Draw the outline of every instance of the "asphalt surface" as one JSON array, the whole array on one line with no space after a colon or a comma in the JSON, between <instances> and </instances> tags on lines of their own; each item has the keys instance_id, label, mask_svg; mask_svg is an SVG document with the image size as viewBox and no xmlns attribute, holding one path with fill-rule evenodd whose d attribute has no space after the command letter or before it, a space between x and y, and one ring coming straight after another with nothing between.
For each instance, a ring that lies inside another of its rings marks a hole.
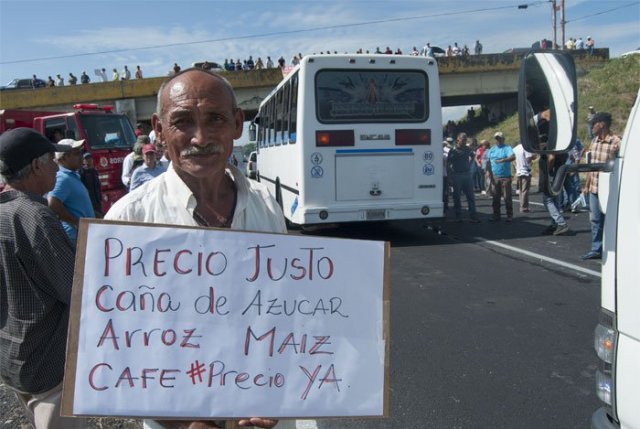
<instances>
[{"instance_id":1,"label":"asphalt surface","mask_svg":"<svg viewBox=\"0 0 640 429\"><path fill-rule=\"evenodd\" d=\"M593 351L593 329L598 320L600 281L599 277L494 245L492 241L543 255L553 261L562 261L596 272L600 271L600 261L583 261L578 257L590 249L589 213L567 214L571 231L565 236L542 236L542 232L549 223L549 216L541 205L533 205L534 213L522 215L516 212L513 223L489 223L491 200L477 194L481 224L458 223L450 219L433 223L413 222L345 227L332 231L333 236L387 240L391 242L391 338L390 417L383 419L337 419L316 421L317 428L581 428L588 427L590 416L599 406L594 390L595 355ZM541 201L541 196L534 194L533 201Z\"/></svg>"},{"instance_id":2,"label":"asphalt surface","mask_svg":"<svg viewBox=\"0 0 640 429\"><path fill-rule=\"evenodd\" d=\"M326 419L298 423L298 427L327 429L340 428L587 428L590 416L599 406L594 390L595 355L593 351L593 329L598 320L600 279L595 275L551 262L562 261L593 272L600 272L600 261L581 261L579 256L589 250L590 236L588 213L568 214L571 232L563 236L542 236L541 232L550 222L543 206L532 204L533 213L522 215L516 212L513 223L489 223L491 200L477 194L481 224L458 223L449 218L431 222L419 221L348 225L306 234L362 239L385 240L391 242L391 313L390 416L383 419ZM13 396L0 385L0 428L27 428ZM95 421L95 428L139 428L141 423L131 420L101 419ZM523 254L504 245L543 255L547 260ZM534 194L531 201L540 202L540 194Z\"/></svg>"}]
</instances>

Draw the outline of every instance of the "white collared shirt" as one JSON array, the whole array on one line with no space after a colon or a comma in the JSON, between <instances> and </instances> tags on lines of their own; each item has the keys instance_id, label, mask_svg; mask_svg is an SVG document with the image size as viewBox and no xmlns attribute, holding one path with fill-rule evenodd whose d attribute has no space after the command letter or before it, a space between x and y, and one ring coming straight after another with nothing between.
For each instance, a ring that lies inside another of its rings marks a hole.
<instances>
[{"instance_id":1,"label":"white collared shirt","mask_svg":"<svg viewBox=\"0 0 640 429\"><path fill-rule=\"evenodd\" d=\"M151 180L123 197L114 204L105 216L105 219L162 224L171 224L191 226L199 226L193 217L193 212L196 206L196 200L192 192L177 174L171 165L167 172ZM286 233L286 227L283 214L280 207L264 185L246 178L235 166L227 165L226 172L235 183L237 191L236 205L231 225L231 229L267 232Z\"/></svg>"}]
</instances>

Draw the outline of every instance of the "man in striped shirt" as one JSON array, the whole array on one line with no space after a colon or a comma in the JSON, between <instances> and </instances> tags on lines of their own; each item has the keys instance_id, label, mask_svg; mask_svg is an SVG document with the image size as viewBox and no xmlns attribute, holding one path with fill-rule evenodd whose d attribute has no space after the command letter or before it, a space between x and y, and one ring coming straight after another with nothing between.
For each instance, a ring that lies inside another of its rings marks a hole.
<instances>
[{"instance_id":1,"label":"man in striped shirt","mask_svg":"<svg viewBox=\"0 0 640 429\"><path fill-rule=\"evenodd\" d=\"M614 159L618 154L620 142L620 138L612 133L610 129L612 119L610 114L606 112L598 112L593 116L592 123L592 131L594 136L589 149L591 156L590 163L605 163ZM590 207L590 217L592 233L592 243L591 250L581 257L583 260L594 259L601 259L602 251L602 247L603 231L605 216L600 209L599 200L599 172L588 172L586 183L583 192L588 192Z\"/></svg>"}]
</instances>

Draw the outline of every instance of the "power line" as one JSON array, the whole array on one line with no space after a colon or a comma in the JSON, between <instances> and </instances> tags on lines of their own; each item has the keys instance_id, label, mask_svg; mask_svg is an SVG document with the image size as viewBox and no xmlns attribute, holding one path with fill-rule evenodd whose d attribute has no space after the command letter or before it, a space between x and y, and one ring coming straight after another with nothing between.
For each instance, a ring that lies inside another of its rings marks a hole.
<instances>
[{"instance_id":1,"label":"power line","mask_svg":"<svg viewBox=\"0 0 640 429\"><path fill-rule=\"evenodd\" d=\"M0 62L2 65L70 58L117 53L163 48L220 42L232 40L240 40L302 33L326 30L345 28L379 24L423 19L485 12L499 10L517 8L517 5L457 11L450 11L441 13L426 15L385 19L327 26L276 32L228 37L198 41L174 43L141 47L115 49L111 50L56 56L24 59L18 60ZM533 6L548 2L545 0L541 0L528 3L527 6Z\"/></svg>"},{"instance_id":2,"label":"power line","mask_svg":"<svg viewBox=\"0 0 640 429\"><path fill-rule=\"evenodd\" d=\"M601 15L617 10L631 6L640 4L640 2L633 2L635 3L630 3L625 5L599 12L587 15L582 16L571 20L565 20L565 23L575 22L576 21L586 19L595 16Z\"/></svg>"}]
</instances>

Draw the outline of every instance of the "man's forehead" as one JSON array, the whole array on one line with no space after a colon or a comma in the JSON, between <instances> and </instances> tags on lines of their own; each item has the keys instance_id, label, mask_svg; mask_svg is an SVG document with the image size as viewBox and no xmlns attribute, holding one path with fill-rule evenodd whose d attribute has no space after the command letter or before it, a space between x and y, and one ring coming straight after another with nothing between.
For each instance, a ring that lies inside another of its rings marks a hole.
<instances>
[{"instance_id":1,"label":"man's forehead","mask_svg":"<svg viewBox=\"0 0 640 429\"><path fill-rule=\"evenodd\" d=\"M189 99L212 99L219 100L222 96L227 102L227 97L231 98L227 90L222 82L213 76L198 72L194 73L189 73L182 76L169 83L167 91L165 93L168 98L167 102Z\"/></svg>"}]
</instances>

